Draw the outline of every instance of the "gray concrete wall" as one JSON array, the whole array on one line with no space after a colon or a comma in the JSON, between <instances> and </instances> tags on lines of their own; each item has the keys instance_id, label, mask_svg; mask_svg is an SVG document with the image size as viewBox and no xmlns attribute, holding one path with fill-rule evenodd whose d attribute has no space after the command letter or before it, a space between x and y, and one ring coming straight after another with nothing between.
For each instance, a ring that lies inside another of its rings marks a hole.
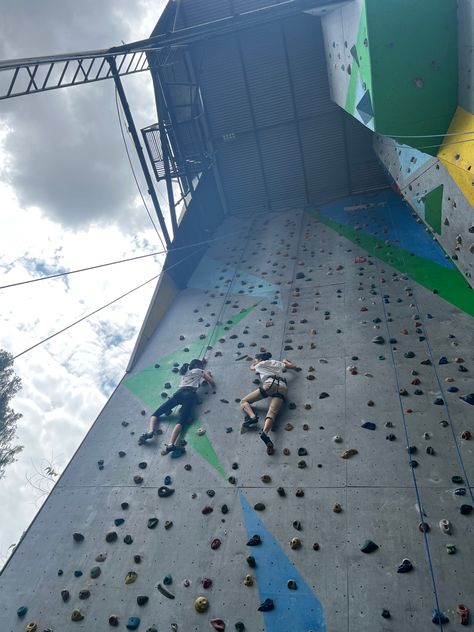
<instances>
[{"instance_id":1,"label":"gray concrete wall","mask_svg":"<svg viewBox=\"0 0 474 632\"><path fill-rule=\"evenodd\" d=\"M461 439L461 432L472 427L474 408L458 398L473 391L473 318L366 250L365 233L382 223L391 200L374 204L373 195L340 202L339 210L345 221L361 221L355 231L330 219L332 210L286 213L229 219L220 229L222 240L213 244L185 290L178 294L135 364L107 404L0 577L0 631L19 632L31 621L40 630L106 632L110 615L117 615L124 630L129 616L140 617L140 630L206 631L212 619L221 619L229 631L240 621L247 631L288 632L415 632L432 629L431 610L439 606L450 619L449 629L460 629L455 609L460 602L474 608L471 540L474 515L460 515L460 504L472 504L473 442ZM172 367L211 345L206 355L217 382L216 392L203 392L196 420L187 433L187 453L178 460L159 454L171 431L172 422L162 422L164 434L146 446L136 445L151 412L176 382ZM272 435L277 453L268 457L256 431L240 434L242 415L237 400L254 386L248 358L262 347L294 360L302 370L289 376L290 407L285 408ZM196 613L193 601L204 594L211 605L205 614ZM157 491L169 475L174 495L159 499ZM396 569L406 556L413 562L413 572L399 575ZM369 555L360 551L364 540L372 539L380 548ZM438 522L445 517L452 522L452 536L442 534ZM257 609L266 598L274 599L275 610L264 614ZM156 589L170 573L169 598ZM420 533L421 506L431 531ZM412 219L411 230L423 240L424 229ZM253 533L261 535L261 546L246 546ZM119 537L115 543L105 542L105 534L113 529ZM71 622L73 608L80 608L84 620ZM302 547L293 551L288 542L299 536ZM340 457L349 447L359 452L347 460ZM414 395L414 370L423 394ZM374 432L360 427L367 420L377 424ZM23 620L15 614L21 605L29 609ZM136 582L126 585L125 576L136 571ZM160 519L156 529L146 528L151 517ZM101 576L92 580L90 570L99 565ZM257 568L248 567L246 556L255 556ZM453 495L456 487L468 489L465 497ZM455 544L458 553L448 556L447 543ZM139 595L150 597L147 605L137 605ZM370 341L379 334L386 342L379 346ZM444 397L445 406L432 405L436 396ZM85 535L82 543L73 541L74 531ZM222 541L219 550L210 548L215 537ZM79 599L83 588L91 591L89 599ZM247 573L253 577L253 586L243 585ZM464 484L453 484L452 475L462 476ZM70 592L69 602L60 597L64 588ZM289 590L287 581L296 580L297 590ZM407 445L416 446L416 454L408 456ZM212 579L212 587L203 588L203 578ZM391 619L381 618L382 609L390 610ZM410 458L420 463L416 470L409 467ZM256 502L265 504L263 512L254 510ZM203 516L203 507L211 506L214 512ZM134 484L133 476L142 475L143 483ZM446 356L448 364L438 365L441 356ZM446 392L454 384L460 392ZM394 208L394 226L400 209ZM343 511L332 511L337 502ZM433 366L420 364L430 358Z\"/></svg>"}]
</instances>

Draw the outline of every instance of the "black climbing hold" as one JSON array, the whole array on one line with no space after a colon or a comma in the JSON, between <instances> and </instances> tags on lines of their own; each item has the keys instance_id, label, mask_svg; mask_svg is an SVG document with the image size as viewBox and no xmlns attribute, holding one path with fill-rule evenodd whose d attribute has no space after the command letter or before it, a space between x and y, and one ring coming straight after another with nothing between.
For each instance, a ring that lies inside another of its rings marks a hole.
<instances>
[{"instance_id":1,"label":"black climbing hold","mask_svg":"<svg viewBox=\"0 0 474 632\"><path fill-rule=\"evenodd\" d=\"M256 562L254 557L252 556L247 556L246 558L247 564L248 562L249 567L254 568L256 567Z\"/></svg>"},{"instance_id":2,"label":"black climbing hold","mask_svg":"<svg viewBox=\"0 0 474 632\"><path fill-rule=\"evenodd\" d=\"M288 589L293 590L297 590L297 584L295 580L288 580L287 585Z\"/></svg>"},{"instance_id":3,"label":"black climbing hold","mask_svg":"<svg viewBox=\"0 0 474 632\"><path fill-rule=\"evenodd\" d=\"M455 475L451 477L451 479L452 483L457 484L463 484L464 482L464 481L462 477L458 475Z\"/></svg>"},{"instance_id":4,"label":"black climbing hold","mask_svg":"<svg viewBox=\"0 0 474 632\"><path fill-rule=\"evenodd\" d=\"M286 495L286 493L283 487L278 487L277 490L278 495L282 497L285 497Z\"/></svg>"},{"instance_id":5,"label":"black climbing hold","mask_svg":"<svg viewBox=\"0 0 474 632\"><path fill-rule=\"evenodd\" d=\"M161 498L165 498L171 496L174 492L175 490L166 486L161 486L158 490L158 496Z\"/></svg>"},{"instance_id":6,"label":"black climbing hold","mask_svg":"<svg viewBox=\"0 0 474 632\"><path fill-rule=\"evenodd\" d=\"M115 531L111 531L106 534L105 539L107 543L115 542L118 538L118 536L116 532Z\"/></svg>"},{"instance_id":7,"label":"black climbing hold","mask_svg":"<svg viewBox=\"0 0 474 632\"><path fill-rule=\"evenodd\" d=\"M119 617L116 615L110 615L108 621L110 626L114 627L118 627L119 625Z\"/></svg>"},{"instance_id":8,"label":"black climbing hold","mask_svg":"<svg viewBox=\"0 0 474 632\"><path fill-rule=\"evenodd\" d=\"M269 598L268 598L263 601L258 608L258 611L265 612L267 612L273 610L275 606L273 600Z\"/></svg>"},{"instance_id":9,"label":"black climbing hold","mask_svg":"<svg viewBox=\"0 0 474 632\"><path fill-rule=\"evenodd\" d=\"M127 510L129 507L129 503L127 502L122 502L121 505L122 510Z\"/></svg>"},{"instance_id":10,"label":"black climbing hold","mask_svg":"<svg viewBox=\"0 0 474 632\"><path fill-rule=\"evenodd\" d=\"M371 540L366 540L362 546L360 547L361 552L368 554L373 552L377 550L379 548L378 545Z\"/></svg>"},{"instance_id":11,"label":"black climbing hold","mask_svg":"<svg viewBox=\"0 0 474 632\"><path fill-rule=\"evenodd\" d=\"M254 510L259 511L263 511L265 510L265 506L264 503L259 502L254 505Z\"/></svg>"},{"instance_id":12,"label":"black climbing hold","mask_svg":"<svg viewBox=\"0 0 474 632\"><path fill-rule=\"evenodd\" d=\"M228 513L229 509L227 505L225 504L224 503L221 507L221 511L224 515Z\"/></svg>"},{"instance_id":13,"label":"black climbing hold","mask_svg":"<svg viewBox=\"0 0 474 632\"><path fill-rule=\"evenodd\" d=\"M391 618L391 614L390 614L389 610L385 609L383 609L381 615L383 618L387 619Z\"/></svg>"},{"instance_id":14,"label":"black climbing hold","mask_svg":"<svg viewBox=\"0 0 474 632\"><path fill-rule=\"evenodd\" d=\"M258 534L254 534L247 542L247 546L256 546L261 544L261 538Z\"/></svg>"},{"instance_id":15,"label":"black climbing hold","mask_svg":"<svg viewBox=\"0 0 474 632\"><path fill-rule=\"evenodd\" d=\"M206 491L206 493L210 498L211 496L211 498L215 496L215 491L211 489L210 489Z\"/></svg>"},{"instance_id":16,"label":"black climbing hold","mask_svg":"<svg viewBox=\"0 0 474 632\"><path fill-rule=\"evenodd\" d=\"M135 563L138 564L142 563L141 562L141 555L137 554L135 554L133 558Z\"/></svg>"},{"instance_id":17,"label":"black climbing hold","mask_svg":"<svg viewBox=\"0 0 474 632\"><path fill-rule=\"evenodd\" d=\"M402 559L402 563L398 566L397 573L405 573L409 572L413 570L413 566L410 560L406 558Z\"/></svg>"},{"instance_id":18,"label":"black climbing hold","mask_svg":"<svg viewBox=\"0 0 474 632\"><path fill-rule=\"evenodd\" d=\"M463 515L468 515L472 512L473 508L473 506L468 504L462 504L460 508L460 513Z\"/></svg>"},{"instance_id":19,"label":"black climbing hold","mask_svg":"<svg viewBox=\"0 0 474 632\"><path fill-rule=\"evenodd\" d=\"M77 532L73 533L73 538L75 542L80 542L84 541L85 537L80 533Z\"/></svg>"},{"instance_id":20,"label":"black climbing hold","mask_svg":"<svg viewBox=\"0 0 474 632\"><path fill-rule=\"evenodd\" d=\"M88 589L84 589L79 591L79 595L78 595L80 600L85 600L89 598L90 596L90 592Z\"/></svg>"},{"instance_id":21,"label":"black climbing hold","mask_svg":"<svg viewBox=\"0 0 474 632\"><path fill-rule=\"evenodd\" d=\"M147 524L148 529L155 529L158 524L159 521L158 518L154 517L153 518L149 518Z\"/></svg>"},{"instance_id":22,"label":"black climbing hold","mask_svg":"<svg viewBox=\"0 0 474 632\"><path fill-rule=\"evenodd\" d=\"M136 601L137 599L137 603L139 606L143 606L149 601L149 597L144 595L138 595Z\"/></svg>"},{"instance_id":23,"label":"black climbing hold","mask_svg":"<svg viewBox=\"0 0 474 632\"><path fill-rule=\"evenodd\" d=\"M125 544L129 545L133 543L133 539L131 535L127 534L124 538L123 540Z\"/></svg>"},{"instance_id":24,"label":"black climbing hold","mask_svg":"<svg viewBox=\"0 0 474 632\"><path fill-rule=\"evenodd\" d=\"M306 449L307 448L301 447L298 450L298 456L306 456L308 453Z\"/></svg>"},{"instance_id":25,"label":"black climbing hold","mask_svg":"<svg viewBox=\"0 0 474 632\"><path fill-rule=\"evenodd\" d=\"M61 597L64 602L67 602L70 598L70 594L68 590L67 589L63 589L61 592Z\"/></svg>"},{"instance_id":26,"label":"black climbing hold","mask_svg":"<svg viewBox=\"0 0 474 632\"><path fill-rule=\"evenodd\" d=\"M321 394L320 392L319 399L324 399L329 397L329 394L326 392L322 392Z\"/></svg>"}]
</instances>

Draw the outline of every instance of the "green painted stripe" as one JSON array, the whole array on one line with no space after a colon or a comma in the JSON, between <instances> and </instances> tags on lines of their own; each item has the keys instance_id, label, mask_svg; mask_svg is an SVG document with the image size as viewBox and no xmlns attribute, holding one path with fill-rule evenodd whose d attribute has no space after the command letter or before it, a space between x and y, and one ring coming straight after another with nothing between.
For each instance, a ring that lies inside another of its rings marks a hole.
<instances>
[{"instance_id":1,"label":"green painted stripe","mask_svg":"<svg viewBox=\"0 0 474 632\"><path fill-rule=\"evenodd\" d=\"M437 290L438 295L467 314L474 316L474 292L469 288L465 279L457 269L449 269L395 246L385 244L368 235L359 232L326 218L315 211L308 211L311 215L346 238L359 245L373 255L411 277L415 281L429 290Z\"/></svg>"},{"instance_id":2,"label":"green painted stripe","mask_svg":"<svg viewBox=\"0 0 474 632\"><path fill-rule=\"evenodd\" d=\"M171 372L174 363L181 364L201 354L202 349L213 345L218 339L227 335L229 331L250 314L255 309L256 304L242 311L215 328L204 340L197 339L187 343L188 353L181 349L158 358L159 367L151 366L130 377L124 381L125 386L136 396L153 412L164 400L160 394L166 381L171 383L170 393L179 387L180 375ZM202 423L197 417L186 430L185 435L189 445L205 459L227 481L227 475L207 434L200 436L195 433ZM162 420L174 424L176 420Z\"/></svg>"}]
</instances>

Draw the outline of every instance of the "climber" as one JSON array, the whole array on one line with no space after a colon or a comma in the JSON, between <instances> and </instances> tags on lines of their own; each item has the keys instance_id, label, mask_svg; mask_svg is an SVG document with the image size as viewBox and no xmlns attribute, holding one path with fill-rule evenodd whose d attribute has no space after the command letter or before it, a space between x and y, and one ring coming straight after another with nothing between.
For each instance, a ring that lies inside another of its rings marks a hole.
<instances>
[{"instance_id":1,"label":"climber","mask_svg":"<svg viewBox=\"0 0 474 632\"><path fill-rule=\"evenodd\" d=\"M179 389L163 404L151 415L147 432L139 438L139 445L143 445L156 434L162 434L161 430L158 426L160 416L165 415L169 415L175 406L181 405L179 422L175 426L171 435L170 444L165 447L164 454L183 449L176 446L176 442L184 426L190 422L192 418L193 408L197 402L197 390L202 383L206 382L212 386L216 386L211 373L204 370L204 361L197 359L193 359L190 363L186 363L182 365L179 372L181 376Z\"/></svg>"},{"instance_id":2,"label":"climber","mask_svg":"<svg viewBox=\"0 0 474 632\"><path fill-rule=\"evenodd\" d=\"M241 400L240 404L245 414L245 420L243 426L248 428L258 423L258 417L253 410L251 404L264 398L271 397L270 403L266 415L262 432L260 434L261 439L266 445L268 455L274 454L274 447L272 442L268 435L279 411L286 398L287 390L287 383L283 373L286 369L297 369L296 365L287 359L280 361L271 359L273 354L267 352L256 354L255 360L251 364L250 369L255 371L259 375L261 382L261 386L256 390L250 393Z\"/></svg>"}]
</instances>

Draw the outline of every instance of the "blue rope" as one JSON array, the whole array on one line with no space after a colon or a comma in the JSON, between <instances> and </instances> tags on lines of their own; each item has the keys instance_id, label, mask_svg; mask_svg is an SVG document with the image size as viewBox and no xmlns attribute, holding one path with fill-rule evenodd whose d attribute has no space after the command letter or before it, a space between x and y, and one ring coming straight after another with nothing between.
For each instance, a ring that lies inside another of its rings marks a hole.
<instances>
[{"instance_id":1,"label":"blue rope","mask_svg":"<svg viewBox=\"0 0 474 632\"><path fill-rule=\"evenodd\" d=\"M431 577L437 612L441 613L434 570L427 533L423 531L423 536L428 564ZM410 443L408 430L400 392L400 383L396 366L392 345L390 345L390 351L394 372L398 393L399 403L402 417L407 448L410 448ZM410 466L411 467L412 477L420 515L420 522L424 523L423 509L422 505L420 492L415 473L414 468ZM388 338L391 338L387 317L387 311L385 305L379 280L379 290L383 308ZM439 624L441 631L443 630L443 625L441 620ZM378 273L378 265L377 270Z\"/></svg>"}]
</instances>

